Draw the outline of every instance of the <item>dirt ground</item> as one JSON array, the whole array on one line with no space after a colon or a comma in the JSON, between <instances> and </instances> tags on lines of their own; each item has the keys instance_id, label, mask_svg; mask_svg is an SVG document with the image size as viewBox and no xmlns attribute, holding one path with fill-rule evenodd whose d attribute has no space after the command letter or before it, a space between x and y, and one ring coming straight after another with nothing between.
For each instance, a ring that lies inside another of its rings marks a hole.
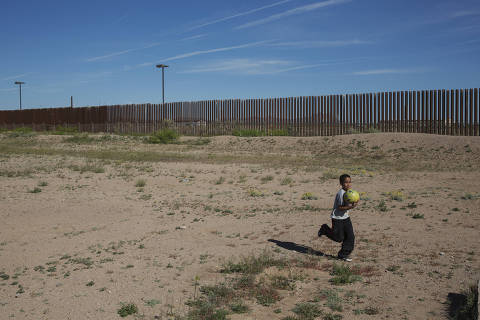
<instances>
[{"instance_id":1,"label":"dirt ground","mask_svg":"<svg viewBox=\"0 0 480 320\"><path fill-rule=\"evenodd\" d=\"M155 145L143 143L141 137L98 135L69 140L70 136L50 135L14 135L5 133L0 135L0 319L121 319L118 310L125 304L134 304L139 311L126 319L170 319L186 316L192 309L186 302L202 298L201 287L228 284L236 274L221 272L230 263L240 262L242 258L268 255L288 262L287 268L268 267L256 275L256 281L271 283L272 274L284 274L290 286L277 288L278 298L273 303L261 303L258 296L242 296L246 313L229 313L231 319L304 319L293 309L301 303L315 304L322 312L316 319L448 319L448 295L459 294L480 277L479 251L480 208L480 138L388 133L362 134L331 137L266 137L244 138L226 136L207 138L182 137L179 144ZM350 213L356 236L353 262L345 263L332 258L339 250L340 244L317 236L319 225L331 222L329 217L335 194L339 189L338 177L342 172L352 175L353 188L361 193L360 205ZM331 281L334 266L347 265L360 279L337 286Z\"/></svg>"}]
</instances>

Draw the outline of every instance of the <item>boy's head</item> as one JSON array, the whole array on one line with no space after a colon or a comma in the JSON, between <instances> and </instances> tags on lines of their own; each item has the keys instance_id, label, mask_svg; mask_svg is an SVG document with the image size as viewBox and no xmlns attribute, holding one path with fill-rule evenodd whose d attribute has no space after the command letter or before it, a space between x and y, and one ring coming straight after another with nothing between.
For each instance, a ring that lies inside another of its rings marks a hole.
<instances>
[{"instance_id":1,"label":"boy's head","mask_svg":"<svg viewBox=\"0 0 480 320\"><path fill-rule=\"evenodd\" d=\"M349 190L351 186L351 177L347 174L342 174L339 179L340 183L342 187L345 191Z\"/></svg>"}]
</instances>

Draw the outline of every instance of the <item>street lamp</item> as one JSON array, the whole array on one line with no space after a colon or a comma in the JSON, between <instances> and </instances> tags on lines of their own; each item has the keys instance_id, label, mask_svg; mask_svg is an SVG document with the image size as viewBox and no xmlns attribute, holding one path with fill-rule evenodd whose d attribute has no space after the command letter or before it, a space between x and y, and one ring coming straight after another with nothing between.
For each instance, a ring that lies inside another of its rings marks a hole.
<instances>
[{"instance_id":1,"label":"street lamp","mask_svg":"<svg viewBox=\"0 0 480 320\"><path fill-rule=\"evenodd\" d=\"M168 68L168 65L160 64L156 65L157 68L161 68L162 70L162 102L164 105L164 68Z\"/></svg>"},{"instance_id":2,"label":"street lamp","mask_svg":"<svg viewBox=\"0 0 480 320\"><path fill-rule=\"evenodd\" d=\"M25 83L26 82L16 81L15 84L19 85L20 99L20 110L22 109L21 96L21 85Z\"/></svg>"}]
</instances>

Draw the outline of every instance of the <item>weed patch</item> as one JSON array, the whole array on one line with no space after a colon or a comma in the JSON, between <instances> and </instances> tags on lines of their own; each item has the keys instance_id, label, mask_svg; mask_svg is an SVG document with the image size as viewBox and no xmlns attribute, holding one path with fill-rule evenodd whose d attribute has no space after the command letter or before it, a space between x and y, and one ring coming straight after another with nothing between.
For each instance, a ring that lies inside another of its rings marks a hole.
<instances>
[{"instance_id":1,"label":"weed patch","mask_svg":"<svg viewBox=\"0 0 480 320\"><path fill-rule=\"evenodd\" d=\"M344 264L342 265L334 264L331 273L334 277L330 279L330 283L331 282L336 285L340 285L349 284L361 280L360 276L354 274L350 268L350 267Z\"/></svg>"},{"instance_id":2,"label":"weed patch","mask_svg":"<svg viewBox=\"0 0 480 320\"><path fill-rule=\"evenodd\" d=\"M265 252L257 256L251 255L246 257L242 257L241 261L237 262L229 261L224 264L220 272L225 273L234 273L253 274L257 274L261 273L265 269L272 266L281 267L285 267L288 263L286 259L278 259L274 258L270 253Z\"/></svg>"},{"instance_id":3,"label":"weed patch","mask_svg":"<svg viewBox=\"0 0 480 320\"><path fill-rule=\"evenodd\" d=\"M147 143L154 144L164 144L175 143L178 141L179 135L176 131L172 129L167 128L158 131L152 134L152 135L145 139L146 144Z\"/></svg>"},{"instance_id":4,"label":"weed patch","mask_svg":"<svg viewBox=\"0 0 480 320\"><path fill-rule=\"evenodd\" d=\"M88 135L88 133L83 133L81 134L76 134L70 137L62 139L64 140L62 141L66 143L81 144L88 144L94 142L96 139Z\"/></svg>"},{"instance_id":5,"label":"weed patch","mask_svg":"<svg viewBox=\"0 0 480 320\"><path fill-rule=\"evenodd\" d=\"M316 304L312 303L299 303L295 305L295 306L292 310L292 312L296 314L298 320L313 320L318 317L322 315L322 310Z\"/></svg>"},{"instance_id":6,"label":"weed patch","mask_svg":"<svg viewBox=\"0 0 480 320\"><path fill-rule=\"evenodd\" d=\"M116 312L122 317L126 317L126 316L134 314L138 312L138 308L135 304L131 303L129 304L125 304Z\"/></svg>"}]
</instances>

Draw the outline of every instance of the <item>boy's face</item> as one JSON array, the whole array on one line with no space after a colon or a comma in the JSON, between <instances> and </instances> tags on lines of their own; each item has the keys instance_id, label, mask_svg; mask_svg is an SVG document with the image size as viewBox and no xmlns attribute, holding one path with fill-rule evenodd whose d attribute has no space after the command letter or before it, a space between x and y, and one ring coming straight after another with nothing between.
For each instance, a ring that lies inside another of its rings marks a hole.
<instances>
[{"instance_id":1,"label":"boy's face","mask_svg":"<svg viewBox=\"0 0 480 320\"><path fill-rule=\"evenodd\" d=\"M347 177L341 185L342 185L342 189L346 191L350 189L351 187L351 178L349 177Z\"/></svg>"}]
</instances>

